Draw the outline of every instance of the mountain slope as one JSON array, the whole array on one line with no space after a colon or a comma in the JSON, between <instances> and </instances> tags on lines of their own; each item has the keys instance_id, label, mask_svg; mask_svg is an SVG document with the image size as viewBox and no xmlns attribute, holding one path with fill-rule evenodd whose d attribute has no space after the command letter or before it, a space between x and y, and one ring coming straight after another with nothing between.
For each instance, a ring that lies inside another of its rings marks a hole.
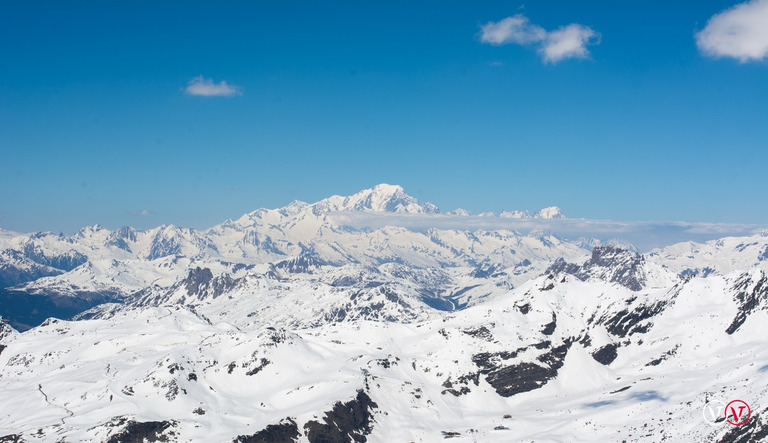
<instances>
[{"instance_id":1,"label":"mountain slope","mask_svg":"<svg viewBox=\"0 0 768 443\"><path fill-rule=\"evenodd\" d=\"M0 357L0 383L8 401L20 406L0 415L0 433L39 434L46 439L106 439L149 428L173 439L210 439L226 442L244 436L284 432L312 442L325 432L368 436L372 441L437 440L448 436L471 441L551 440L590 441L597 439L714 441L725 438L735 428L705 425L701 411L707 400L748 399L754 412L752 434L765 431L765 378L768 356L762 343L767 316L763 271L755 270L740 274L691 278L671 288L634 291L616 284L567 276L554 280L548 276L536 278L503 296L468 309L411 324L361 319L290 332L277 326L241 330L227 323L213 323L187 308L145 307L119 310L109 318L74 322L52 321L11 339ZM739 294L747 291L758 301L737 330L726 332L741 310ZM614 344L613 359L601 350ZM344 425L328 428L326 420ZM752 365L742 364L748 355Z\"/></svg>"},{"instance_id":2,"label":"mountain slope","mask_svg":"<svg viewBox=\"0 0 768 443\"><path fill-rule=\"evenodd\" d=\"M144 231L88 227L69 237L49 233L0 235L0 257L17 285L3 289L0 307L7 310L11 299L21 303L9 322L0 321L0 388L9 407L0 408L0 440L127 441L137 440L298 441L595 441L748 441L768 436L767 355L763 341L768 323L768 271L763 257L768 237L762 235L674 245L642 255L616 241L603 245L591 238L573 242L543 233L525 235L505 230L420 230L389 226L378 229L354 229L334 224L330 215L338 211L434 213L437 208L417 201L396 186L381 185L348 197L334 197L312 204L296 202L277 210L261 209L203 231L166 226ZM754 414L747 425L738 428L706 415L708 408L737 398L749 402ZM560 211L549 208L536 213L506 213L506 217L557 217ZM42 318L64 312L77 321Z\"/></svg>"}]
</instances>

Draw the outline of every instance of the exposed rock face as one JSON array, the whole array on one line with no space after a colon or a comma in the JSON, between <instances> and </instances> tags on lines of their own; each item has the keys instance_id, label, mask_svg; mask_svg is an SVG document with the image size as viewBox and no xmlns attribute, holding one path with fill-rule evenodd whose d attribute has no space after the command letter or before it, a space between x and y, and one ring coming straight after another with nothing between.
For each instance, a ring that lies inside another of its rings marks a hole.
<instances>
[{"instance_id":1,"label":"exposed rock face","mask_svg":"<svg viewBox=\"0 0 768 443\"><path fill-rule=\"evenodd\" d=\"M234 439L234 443L262 443L285 442L292 442L298 440L300 435L298 427L295 421L289 417L277 424L273 424L269 425L264 429L252 435L241 435Z\"/></svg>"},{"instance_id":2,"label":"exposed rock face","mask_svg":"<svg viewBox=\"0 0 768 443\"><path fill-rule=\"evenodd\" d=\"M1 342L13 335L17 333L10 324L0 316L0 342Z\"/></svg>"},{"instance_id":3,"label":"exposed rock face","mask_svg":"<svg viewBox=\"0 0 768 443\"><path fill-rule=\"evenodd\" d=\"M131 253L130 243L136 242L137 238L135 229L127 226L124 226L112 232L109 236L106 242L106 246L113 246Z\"/></svg>"},{"instance_id":4,"label":"exposed rock face","mask_svg":"<svg viewBox=\"0 0 768 443\"><path fill-rule=\"evenodd\" d=\"M168 256L174 256L186 255L195 256L206 253L216 252L217 248L211 240L199 231L188 228L180 228L173 226L161 226L151 233L151 241L148 250L142 250L143 258L149 261ZM124 241L129 241L125 237Z\"/></svg>"},{"instance_id":5,"label":"exposed rock face","mask_svg":"<svg viewBox=\"0 0 768 443\"><path fill-rule=\"evenodd\" d=\"M768 306L768 277L763 272L759 272L757 276L746 273L739 278L734 286L735 294L734 299L737 303L738 307L738 311L736 316L731 324L726 330L727 334L732 334L737 331L751 313L760 309L766 309Z\"/></svg>"},{"instance_id":6,"label":"exposed rock face","mask_svg":"<svg viewBox=\"0 0 768 443\"><path fill-rule=\"evenodd\" d=\"M768 423L764 418L765 414L768 413L768 409L764 409L761 413L753 414L749 420L744 425L738 426L734 426L719 439L717 443L741 443L762 442L768 440Z\"/></svg>"},{"instance_id":7,"label":"exposed rock face","mask_svg":"<svg viewBox=\"0 0 768 443\"><path fill-rule=\"evenodd\" d=\"M367 441L367 436L372 430L373 410L379 407L363 390L358 390L356 398L345 403L337 402L331 411L326 412L322 423L315 421L311 421L304 425L305 434L310 442L339 442L346 441L363 442Z\"/></svg>"},{"instance_id":8,"label":"exposed rock face","mask_svg":"<svg viewBox=\"0 0 768 443\"><path fill-rule=\"evenodd\" d=\"M175 237L163 237L159 236L153 239L150 249L146 257L147 260L154 260L166 256L180 254L182 245Z\"/></svg>"},{"instance_id":9,"label":"exposed rock face","mask_svg":"<svg viewBox=\"0 0 768 443\"><path fill-rule=\"evenodd\" d=\"M301 254L299 256L281 261L275 264L275 268L279 269L286 272L294 274L297 273L301 273L310 274L320 266L324 264L324 262L320 260L312 254Z\"/></svg>"},{"instance_id":10,"label":"exposed rock face","mask_svg":"<svg viewBox=\"0 0 768 443\"><path fill-rule=\"evenodd\" d=\"M70 271L88 260L86 256L74 250L69 251L57 254L51 254L47 253L36 244L29 242L22 249L24 256L41 265L47 266L64 271Z\"/></svg>"},{"instance_id":11,"label":"exposed rock face","mask_svg":"<svg viewBox=\"0 0 768 443\"><path fill-rule=\"evenodd\" d=\"M516 358L518 354L527 348L522 348L515 351L495 354L478 354L473 357L474 363L480 367L480 374L486 375L486 380L501 396L509 397L519 393L526 392L537 389L543 386L550 380L557 376L557 372L563 364L568 351L571 345L571 340L566 340L563 344L537 357L538 363L528 362L523 362L513 365L505 365L503 361ZM534 346L541 349L551 346L548 341Z\"/></svg>"},{"instance_id":12,"label":"exposed rock face","mask_svg":"<svg viewBox=\"0 0 768 443\"><path fill-rule=\"evenodd\" d=\"M542 334L550 336L554 333L557 325L557 316L554 311L552 314L552 322L546 324L542 330Z\"/></svg>"},{"instance_id":13,"label":"exposed rock face","mask_svg":"<svg viewBox=\"0 0 768 443\"><path fill-rule=\"evenodd\" d=\"M126 426L118 433L111 436L106 443L142 442L146 441L153 442L159 441L164 442L172 441L174 433L171 429L175 424L173 421L162 421L140 422L131 420L127 422Z\"/></svg>"},{"instance_id":14,"label":"exposed rock face","mask_svg":"<svg viewBox=\"0 0 768 443\"><path fill-rule=\"evenodd\" d=\"M564 273L572 275L583 281L593 278L597 278L624 286L634 291L639 291L645 286L646 276L643 266L645 260L642 255L624 249L608 246L598 246L593 249L591 258L580 266L560 260L548 268L547 273Z\"/></svg>"},{"instance_id":15,"label":"exposed rock face","mask_svg":"<svg viewBox=\"0 0 768 443\"><path fill-rule=\"evenodd\" d=\"M666 352L664 354L657 358L652 360L645 365L646 366L656 366L663 362L664 361L675 355L679 346L680 345L678 345Z\"/></svg>"},{"instance_id":16,"label":"exposed rock face","mask_svg":"<svg viewBox=\"0 0 768 443\"><path fill-rule=\"evenodd\" d=\"M136 293L131 297L130 304L135 305L159 305L168 301L174 293L180 292L184 295L178 302L182 304L188 304L196 300L212 300L233 289L240 283L241 279L234 279L230 276L226 274L214 276L211 270L207 268L195 267L189 271L187 277L178 281L166 290L159 292L150 287Z\"/></svg>"},{"instance_id":17,"label":"exposed rock face","mask_svg":"<svg viewBox=\"0 0 768 443\"><path fill-rule=\"evenodd\" d=\"M191 270L187 278L182 283L186 290L188 295L200 298L216 298L225 292L231 290L236 284L235 280L228 275L214 276L209 268L203 268L197 267Z\"/></svg>"},{"instance_id":18,"label":"exposed rock face","mask_svg":"<svg viewBox=\"0 0 768 443\"><path fill-rule=\"evenodd\" d=\"M604 365L608 365L613 362L616 358L618 354L617 353L618 345L614 343L615 344L609 344L602 347L593 353L592 352L592 357L598 362Z\"/></svg>"},{"instance_id":19,"label":"exposed rock face","mask_svg":"<svg viewBox=\"0 0 768 443\"><path fill-rule=\"evenodd\" d=\"M600 319L598 323L603 324L608 332L618 337L622 338L635 333L642 333L647 332L652 325L651 321L646 321L659 314L663 311L668 302L662 300L650 305L640 305L631 310L627 309L623 309L617 313L608 315Z\"/></svg>"}]
</instances>

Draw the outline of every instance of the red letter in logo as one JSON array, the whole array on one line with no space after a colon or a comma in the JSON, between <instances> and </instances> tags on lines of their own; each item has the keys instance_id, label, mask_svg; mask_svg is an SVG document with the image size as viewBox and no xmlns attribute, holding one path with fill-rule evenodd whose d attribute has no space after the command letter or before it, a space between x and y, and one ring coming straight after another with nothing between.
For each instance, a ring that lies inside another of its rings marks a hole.
<instances>
[{"instance_id":1,"label":"red letter in logo","mask_svg":"<svg viewBox=\"0 0 768 443\"><path fill-rule=\"evenodd\" d=\"M726 420L732 425L739 426L746 424L751 416L751 410L748 404L741 400L733 400L726 406L725 415ZM744 413L745 408L747 413L745 415Z\"/></svg>"}]
</instances>

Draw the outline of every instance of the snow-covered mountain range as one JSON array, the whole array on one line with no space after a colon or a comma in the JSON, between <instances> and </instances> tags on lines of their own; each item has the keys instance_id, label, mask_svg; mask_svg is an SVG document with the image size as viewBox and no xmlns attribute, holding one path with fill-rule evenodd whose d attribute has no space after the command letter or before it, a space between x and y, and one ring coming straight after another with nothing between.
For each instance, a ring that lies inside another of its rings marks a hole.
<instances>
[{"instance_id":1,"label":"snow-covered mountain range","mask_svg":"<svg viewBox=\"0 0 768 443\"><path fill-rule=\"evenodd\" d=\"M125 227L112 231L97 225L84 228L70 237L52 233L15 234L5 231L0 237L0 279L7 295L26 312L30 299L34 299L38 310L50 314L63 306L76 310L109 301L121 301L139 292L145 301L149 294L172 291L198 267L225 281L237 281L238 287L247 292L255 290L247 285L275 286L277 281L294 293L293 285L320 284L348 292L362 285L369 293L374 286L393 285L406 296L435 307L453 308L505 290L541 271L555 258L577 258L589 253L578 244L567 242L550 235L526 236L510 231L413 230L392 226L374 230L350 228L336 224L330 214L345 212L432 214L439 212L431 203L420 203L397 186L383 184L348 197L334 196L312 204L295 201L281 209L260 209L205 230L163 226L145 231ZM17 317L7 306L2 313L19 327L25 328L45 320L45 315L35 318ZM521 214L527 217L553 217L561 214L555 207L535 215ZM495 277L485 275L491 268Z\"/></svg>"},{"instance_id":2,"label":"snow-covered mountain range","mask_svg":"<svg viewBox=\"0 0 768 443\"><path fill-rule=\"evenodd\" d=\"M594 239L567 240L550 233L521 234L510 230L409 229L402 227L354 228L337 223L336 212L438 214L436 205L420 203L397 186L380 185L348 197L336 196L311 204L296 201L281 209L260 209L205 230L162 226L151 230L84 228L74 235L0 233L0 355L0 382L6 406L0 408L0 441L133 441L165 439L184 441L458 441L750 441L768 437L768 351L764 344L768 312L768 235L725 238L705 243L680 243L641 254L618 242L606 246ZM745 426L730 426L725 417L707 417L710 406L735 399L748 401L753 414ZM534 212L504 211L500 217L563 218L557 207Z\"/></svg>"}]
</instances>

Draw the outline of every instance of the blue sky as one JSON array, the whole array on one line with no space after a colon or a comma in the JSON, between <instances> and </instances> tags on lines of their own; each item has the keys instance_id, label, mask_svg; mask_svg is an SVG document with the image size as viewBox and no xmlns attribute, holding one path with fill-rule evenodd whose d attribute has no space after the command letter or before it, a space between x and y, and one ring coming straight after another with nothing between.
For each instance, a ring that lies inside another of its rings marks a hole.
<instances>
[{"instance_id":1,"label":"blue sky","mask_svg":"<svg viewBox=\"0 0 768 443\"><path fill-rule=\"evenodd\" d=\"M675 220L768 224L768 45L763 34L748 31L739 42L723 41L723 29L738 20L768 25L768 0L752 0L742 12L734 1L603 1L472 2L468 1L350 2L1 2L0 13L0 227L20 231L49 230L71 232L84 225L151 227L164 223L203 228L260 207L280 207L294 199L313 201L335 194L347 195L383 182L401 185L411 194L446 211L461 207L477 212L560 206L569 217L620 220ZM561 39L564 30L588 32L570 41ZM712 24L713 15L727 13Z\"/></svg>"}]
</instances>

